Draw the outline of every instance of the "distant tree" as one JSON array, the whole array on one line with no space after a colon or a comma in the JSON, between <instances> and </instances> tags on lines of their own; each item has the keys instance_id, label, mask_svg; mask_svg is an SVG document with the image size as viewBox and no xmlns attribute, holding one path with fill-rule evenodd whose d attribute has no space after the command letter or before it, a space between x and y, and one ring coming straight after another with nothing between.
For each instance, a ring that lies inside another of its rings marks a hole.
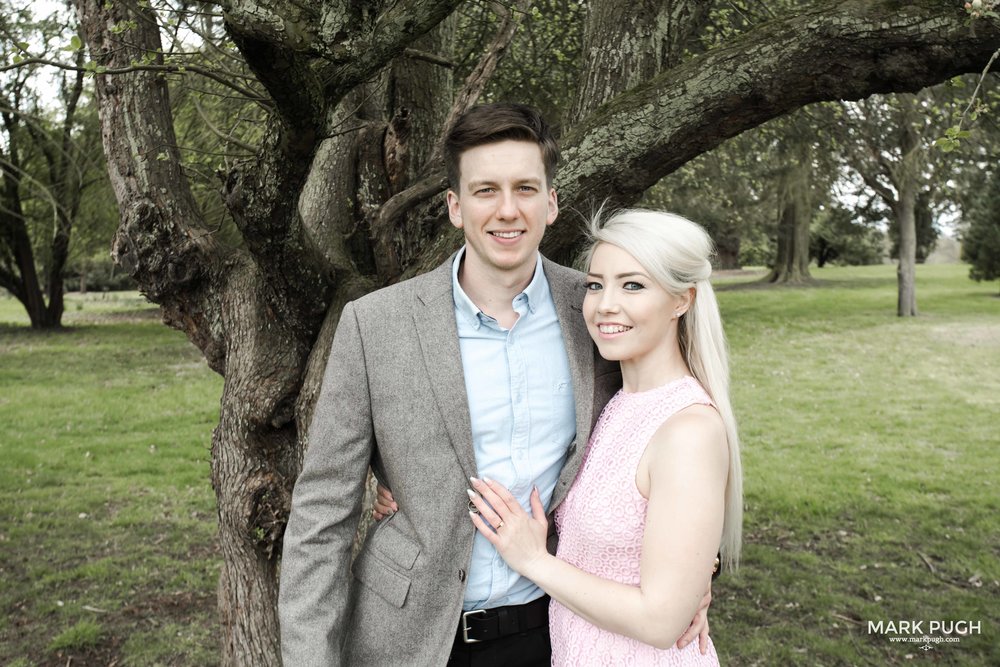
<instances>
[{"instance_id":1,"label":"distant tree","mask_svg":"<svg viewBox=\"0 0 1000 667\"><path fill-rule=\"evenodd\" d=\"M970 278L977 281L1000 280L1000 172L994 171L987 181L987 185L966 213L967 228L962 237L962 259L970 263Z\"/></svg>"},{"instance_id":2,"label":"distant tree","mask_svg":"<svg viewBox=\"0 0 1000 667\"><path fill-rule=\"evenodd\" d=\"M851 265L875 264L881 262L884 235L875 225L858 216L856 212L841 205L835 204L818 212L813 221L810 233L810 256L816 260L818 268L828 263Z\"/></svg>"},{"instance_id":3,"label":"distant tree","mask_svg":"<svg viewBox=\"0 0 1000 667\"><path fill-rule=\"evenodd\" d=\"M926 225L930 192L937 184L938 176L935 172L944 154L931 148L932 141L944 131L945 119L936 111L939 107L928 88L916 94L877 96L861 101L844 105L846 137L842 144L842 156L891 212L898 239L897 283L898 287L897 312L898 316L915 316L917 312L915 277L918 241L916 229L918 216Z\"/></svg>"},{"instance_id":4,"label":"distant tree","mask_svg":"<svg viewBox=\"0 0 1000 667\"><path fill-rule=\"evenodd\" d=\"M682 215L704 226L714 241L716 248L715 266L719 269L737 269L748 254L753 255L753 239L769 244L768 236L773 233L774 196L770 181L774 177L773 168L767 157L768 134L758 127L731 139L713 150L692 160L648 190L640 202L642 206L666 210ZM774 254L769 247L762 259L754 263L766 263Z\"/></svg>"},{"instance_id":5,"label":"distant tree","mask_svg":"<svg viewBox=\"0 0 1000 667\"><path fill-rule=\"evenodd\" d=\"M33 328L59 328L64 310L64 271L70 256L70 242L86 190L96 182L108 182L100 149L100 135L95 110L85 104L84 70L65 72L58 78L55 98L48 94L42 102L41 90L52 85L42 80L39 66L29 66L0 72L0 280L1 285L23 304ZM0 31L7 38L0 41L0 58L7 61L50 52L67 43L74 49L75 66L81 67L85 59L79 37L69 38L73 31L52 17L35 20L29 8L16 9L1 1ZM115 211L107 210L111 222Z\"/></svg>"}]
</instances>

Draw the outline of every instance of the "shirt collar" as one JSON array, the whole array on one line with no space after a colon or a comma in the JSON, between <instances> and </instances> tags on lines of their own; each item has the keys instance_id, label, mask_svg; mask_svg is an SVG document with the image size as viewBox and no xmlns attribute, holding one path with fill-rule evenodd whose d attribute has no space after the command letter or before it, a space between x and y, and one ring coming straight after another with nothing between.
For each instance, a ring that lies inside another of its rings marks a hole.
<instances>
[{"instance_id":1,"label":"shirt collar","mask_svg":"<svg viewBox=\"0 0 1000 667\"><path fill-rule=\"evenodd\" d=\"M460 285L458 276L460 267L467 248L463 246L458 252L453 262L452 271L453 297L457 312L476 328L480 326L482 317L488 317L469 298ZM527 287L516 297L515 301L523 295L529 312L533 313L549 291L548 281L545 277L540 253L536 253L536 264L533 276Z\"/></svg>"}]
</instances>

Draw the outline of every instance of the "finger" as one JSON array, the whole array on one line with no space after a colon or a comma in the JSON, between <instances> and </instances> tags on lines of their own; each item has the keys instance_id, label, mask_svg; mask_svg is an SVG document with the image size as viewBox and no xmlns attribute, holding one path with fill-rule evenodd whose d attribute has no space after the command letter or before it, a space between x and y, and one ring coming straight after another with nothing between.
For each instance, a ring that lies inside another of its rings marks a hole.
<instances>
[{"instance_id":1,"label":"finger","mask_svg":"<svg viewBox=\"0 0 1000 667\"><path fill-rule=\"evenodd\" d=\"M502 500L504 505L513 513L522 513L523 509L520 503L504 485L494 480L486 478L483 480L494 493Z\"/></svg>"},{"instance_id":2,"label":"finger","mask_svg":"<svg viewBox=\"0 0 1000 667\"><path fill-rule=\"evenodd\" d=\"M501 525L503 520L486 501L483 497L468 489L467 492L471 501L473 502L479 513L484 519L494 530Z\"/></svg>"},{"instance_id":3,"label":"finger","mask_svg":"<svg viewBox=\"0 0 1000 667\"><path fill-rule=\"evenodd\" d=\"M706 655L708 649L709 629L709 625L707 619L706 620L704 626L699 636L699 645L700 651L702 655Z\"/></svg>"},{"instance_id":4,"label":"finger","mask_svg":"<svg viewBox=\"0 0 1000 667\"><path fill-rule=\"evenodd\" d=\"M487 479L470 478L473 487L490 506L497 516L502 520L511 514L512 509L496 492L491 484L499 484ZM514 505L518 505L515 500Z\"/></svg>"},{"instance_id":5,"label":"finger","mask_svg":"<svg viewBox=\"0 0 1000 667\"><path fill-rule=\"evenodd\" d=\"M377 486L376 505L383 507L383 511L390 508L393 511L398 511L398 507L390 490L379 483Z\"/></svg>"},{"instance_id":6,"label":"finger","mask_svg":"<svg viewBox=\"0 0 1000 667\"><path fill-rule=\"evenodd\" d=\"M373 510L373 517L374 521L378 522L382 520L384 518L384 514L377 510Z\"/></svg>"},{"instance_id":7,"label":"finger","mask_svg":"<svg viewBox=\"0 0 1000 667\"><path fill-rule=\"evenodd\" d=\"M687 628L682 635L676 642L676 646L679 650L684 648L693 638L691 633L693 628L693 624Z\"/></svg>"},{"instance_id":8,"label":"finger","mask_svg":"<svg viewBox=\"0 0 1000 667\"><path fill-rule=\"evenodd\" d=\"M547 524L546 514L540 497L540 493L535 486L530 497L530 501L532 512L532 517L537 521L545 522Z\"/></svg>"},{"instance_id":9,"label":"finger","mask_svg":"<svg viewBox=\"0 0 1000 667\"><path fill-rule=\"evenodd\" d=\"M469 510L469 515L473 523L477 529L489 542L495 546L498 545L499 538L493 530L487 526L486 522L478 515Z\"/></svg>"}]
</instances>

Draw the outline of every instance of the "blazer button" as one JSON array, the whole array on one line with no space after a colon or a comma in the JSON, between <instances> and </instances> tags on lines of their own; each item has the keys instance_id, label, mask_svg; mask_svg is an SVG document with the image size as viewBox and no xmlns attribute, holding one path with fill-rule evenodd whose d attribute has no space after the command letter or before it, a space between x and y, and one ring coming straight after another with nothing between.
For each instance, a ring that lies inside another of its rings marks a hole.
<instances>
[{"instance_id":1,"label":"blazer button","mask_svg":"<svg viewBox=\"0 0 1000 667\"><path fill-rule=\"evenodd\" d=\"M460 582L464 582L466 577L466 573L464 569L459 569L458 573Z\"/></svg>"}]
</instances>

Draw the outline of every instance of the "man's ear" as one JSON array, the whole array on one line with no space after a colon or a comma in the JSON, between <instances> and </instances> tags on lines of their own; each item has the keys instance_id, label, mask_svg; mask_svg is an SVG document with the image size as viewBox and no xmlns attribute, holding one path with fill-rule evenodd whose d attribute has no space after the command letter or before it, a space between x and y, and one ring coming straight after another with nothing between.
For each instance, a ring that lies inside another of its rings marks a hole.
<instances>
[{"instance_id":1,"label":"man's ear","mask_svg":"<svg viewBox=\"0 0 1000 667\"><path fill-rule=\"evenodd\" d=\"M463 224L460 207L459 196L452 190L448 190L446 197L450 222L454 226L459 229L463 229Z\"/></svg>"},{"instance_id":2,"label":"man's ear","mask_svg":"<svg viewBox=\"0 0 1000 667\"><path fill-rule=\"evenodd\" d=\"M558 197L554 188L550 188L548 195L548 205L549 209L546 221L546 225L550 225L554 223L559 212L558 203Z\"/></svg>"}]
</instances>

